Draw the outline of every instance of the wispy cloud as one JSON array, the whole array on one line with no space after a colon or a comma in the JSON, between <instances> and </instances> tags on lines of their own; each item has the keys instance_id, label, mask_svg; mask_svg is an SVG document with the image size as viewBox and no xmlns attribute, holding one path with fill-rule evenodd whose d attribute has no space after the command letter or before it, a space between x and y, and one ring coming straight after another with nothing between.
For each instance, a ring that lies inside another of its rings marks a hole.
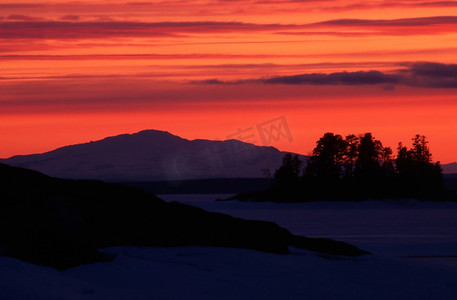
<instances>
[{"instance_id":1,"label":"wispy cloud","mask_svg":"<svg viewBox=\"0 0 457 300\"><path fill-rule=\"evenodd\" d=\"M307 25L311 28L317 29L322 28L333 28L335 31L327 33L331 35L339 35L346 34L354 36L361 35L392 35L396 36L409 35L417 35L438 34L447 32L452 33L457 30L457 16L434 16L430 17L409 18L391 19L338 19L323 21Z\"/></svg>"},{"instance_id":2,"label":"wispy cloud","mask_svg":"<svg viewBox=\"0 0 457 300\"><path fill-rule=\"evenodd\" d=\"M342 12L343 11L360 10L364 10L401 8L407 9L408 8L430 8L457 7L457 1L378 1L374 2L366 1L357 3L345 4L341 5L337 0L332 3L328 3L321 6L321 10L334 11Z\"/></svg>"},{"instance_id":3,"label":"wispy cloud","mask_svg":"<svg viewBox=\"0 0 457 300\"><path fill-rule=\"evenodd\" d=\"M61 18L67 21L35 21L34 17L23 15L10 15L7 21L2 21L0 25L0 37L7 39L90 39L124 37L168 37L191 36L211 33L223 34L255 32L265 32L286 34L354 36L372 34L403 35L434 34L446 32L455 32L457 28L457 16L439 16L415 18L387 19L338 19L306 24L253 23L241 22L221 22L211 21L189 22L143 22L107 21L75 22L81 18L77 15L66 15ZM328 31L329 27L333 30Z\"/></svg>"},{"instance_id":4,"label":"wispy cloud","mask_svg":"<svg viewBox=\"0 0 457 300\"><path fill-rule=\"evenodd\" d=\"M268 24L260 24L237 22L158 22L154 23L142 22L123 22L119 21L97 22L74 22L52 21L44 21L42 22L2 22L0 28L0 37L16 39L25 38L71 39L103 38L110 37L136 37L177 36L181 34L218 33L244 32L249 31L253 32L260 31L272 31L296 27L296 25ZM26 18L24 15L20 18Z\"/></svg>"},{"instance_id":5,"label":"wispy cloud","mask_svg":"<svg viewBox=\"0 0 457 300\"><path fill-rule=\"evenodd\" d=\"M78 21L82 18L78 15L66 15L61 17L61 20L66 21Z\"/></svg>"},{"instance_id":6,"label":"wispy cloud","mask_svg":"<svg viewBox=\"0 0 457 300\"><path fill-rule=\"evenodd\" d=\"M0 9L4 10L9 9L21 9L36 8L40 8L46 6L46 4L44 3L0 3Z\"/></svg>"},{"instance_id":7,"label":"wispy cloud","mask_svg":"<svg viewBox=\"0 0 457 300\"><path fill-rule=\"evenodd\" d=\"M311 74L304 74L289 76L278 76L260 80L260 82L268 84L301 84L324 85L362 85L385 84L395 84L399 83L399 79L397 75L393 75L385 74L379 71L357 71L355 72L338 72L327 74L321 74L317 73Z\"/></svg>"},{"instance_id":8,"label":"wispy cloud","mask_svg":"<svg viewBox=\"0 0 457 300\"><path fill-rule=\"evenodd\" d=\"M372 19L374 20L366 19L341 19L331 20L309 24L312 26L323 26L321 25L330 26L360 27L402 27L430 26L432 25L451 24L457 24L457 16L434 16L432 17L409 18L391 19Z\"/></svg>"},{"instance_id":9,"label":"wispy cloud","mask_svg":"<svg viewBox=\"0 0 457 300\"><path fill-rule=\"evenodd\" d=\"M33 21L37 20L37 18L25 15L21 15L17 14L18 15L14 14L16 15L10 15L6 17L7 20L18 21Z\"/></svg>"},{"instance_id":10,"label":"wispy cloud","mask_svg":"<svg viewBox=\"0 0 457 300\"><path fill-rule=\"evenodd\" d=\"M204 84L239 84L254 83L279 85L377 85L404 85L416 87L439 88L457 88L457 64L445 64L429 62L417 62L413 63L402 64L406 67L389 73L373 70L367 71L320 73L301 74L284 76L276 76L265 78L256 78L245 80L226 81L215 78L199 81L193 81L193 83Z\"/></svg>"},{"instance_id":11,"label":"wispy cloud","mask_svg":"<svg viewBox=\"0 0 457 300\"><path fill-rule=\"evenodd\" d=\"M297 55L253 54L229 54L207 53L181 54L156 54L141 53L137 54L93 54L81 55L77 54L61 55L53 55L49 54L43 55L27 55L19 54L21 55L10 54L0 55L0 60L137 60L135 59L144 60L184 60L193 59L197 60L214 59L260 59L283 58L297 58L308 57L308 55Z\"/></svg>"}]
</instances>

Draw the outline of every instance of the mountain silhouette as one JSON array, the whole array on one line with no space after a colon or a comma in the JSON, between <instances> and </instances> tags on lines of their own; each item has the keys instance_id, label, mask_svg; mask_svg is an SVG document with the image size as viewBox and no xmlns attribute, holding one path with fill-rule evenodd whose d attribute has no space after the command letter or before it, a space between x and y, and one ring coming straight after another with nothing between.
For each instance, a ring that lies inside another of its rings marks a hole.
<instances>
[{"instance_id":1,"label":"mountain silhouette","mask_svg":"<svg viewBox=\"0 0 457 300\"><path fill-rule=\"evenodd\" d=\"M89 263L106 259L98 250L105 247L130 245L139 246L181 246L190 245L244 248L273 253L287 254L289 246L331 254L355 256L367 253L346 243L325 239L308 238L294 235L272 222L245 220L218 213L211 213L199 208L177 203L168 203L151 194L124 186L97 181L60 179L47 176L36 171L0 164L0 254L15 257L25 261L63 269L85 263Z\"/></svg>"},{"instance_id":2,"label":"mountain silhouette","mask_svg":"<svg viewBox=\"0 0 457 300\"><path fill-rule=\"evenodd\" d=\"M457 172L457 164L456 162L452 162L452 163L445 164L441 166L444 174L456 174Z\"/></svg>"},{"instance_id":3,"label":"mountain silhouette","mask_svg":"<svg viewBox=\"0 0 457 300\"><path fill-rule=\"evenodd\" d=\"M9 165L36 170L52 176L73 179L94 179L108 181L128 181L173 180L211 178L257 178L264 177L263 169L269 169L272 173L280 166L285 152L280 151L273 147L258 146L236 140L216 141L199 139L193 140L184 139L164 131L146 130L133 134L123 134L92 142L67 146L41 154L15 156L0 161Z\"/></svg>"}]
</instances>

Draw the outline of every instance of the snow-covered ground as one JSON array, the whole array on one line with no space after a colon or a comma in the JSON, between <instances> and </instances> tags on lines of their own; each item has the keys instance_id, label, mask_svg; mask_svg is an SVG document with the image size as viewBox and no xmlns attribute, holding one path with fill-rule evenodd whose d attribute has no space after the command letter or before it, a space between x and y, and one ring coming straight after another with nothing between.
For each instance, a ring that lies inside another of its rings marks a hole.
<instances>
[{"instance_id":1,"label":"snow-covered ground","mask_svg":"<svg viewBox=\"0 0 457 300\"><path fill-rule=\"evenodd\" d=\"M354 259L343 259L328 257L320 257L308 252L299 252L294 255L278 255L255 252L250 250L194 247L166 248L146 248L124 247L105 249L109 252L117 254L115 262L81 266L61 272L52 269L26 264L12 259L0 258L0 299L41 299L45 300L58 299L209 299L346 299L392 299L426 299L455 300L457 295L457 279L455 271L447 268L435 268L401 261L384 259L373 256Z\"/></svg>"},{"instance_id":2,"label":"snow-covered ground","mask_svg":"<svg viewBox=\"0 0 457 300\"><path fill-rule=\"evenodd\" d=\"M210 211L222 212L238 217L273 221L296 234L312 237L325 237L345 241L380 256L395 257L414 257L419 260L439 264L453 265L457 270L457 203L444 202L440 203L422 202L415 200L390 201L342 202L279 203L262 203L229 201L215 202L217 198L224 199L231 195L161 195L162 199L169 201L178 201L200 207Z\"/></svg>"},{"instance_id":3,"label":"snow-covered ground","mask_svg":"<svg viewBox=\"0 0 457 300\"><path fill-rule=\"evenodd\" d=\"M27 264L11 258L0 257L0 299L168 299L394 299L457 299L457 266L455 262L457 254L457 203L420 203L416 201L404 201L400 204L391 202L341 203L309 203L289 204L265 203L213 202L215 198L226 195L162 195L165 200L190 203L212 211L224 212L241 217L272 220L298 234L331 237L350 242L376 254L357 258L346 258L317 255L311 252L293 249L293 255L278 255L240 249L208 248L198 247L160 248L121 247L102 250L117 255L113 262L81 266L60 272L49 268ZM407 258L403 256L440 256L440 258Z\"/></svg>"}]
</instances>

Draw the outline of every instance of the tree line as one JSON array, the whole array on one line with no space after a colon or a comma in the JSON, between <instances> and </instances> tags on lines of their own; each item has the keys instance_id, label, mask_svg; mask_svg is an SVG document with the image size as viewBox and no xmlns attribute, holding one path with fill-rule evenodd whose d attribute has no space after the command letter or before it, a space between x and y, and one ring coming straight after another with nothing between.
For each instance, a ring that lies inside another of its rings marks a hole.
<instances>
[{"instance_id":1,"label":"tree line","mask_svg":"<svg viewBox=\"0 0 457 300\"><path fill-rule=\"evenodd\" d=\"M358 200L370 198L409 198L443 200L455 195L450 193L444 186L441 166L439 162L433 162L426 137L418 134L412 138L412 145L409 149L400 142L397 147L395 156L391 147L384 147L381 141L374 138L370 132L357 136L353 134L348 135L343 138L341 135L327 132L317 142L311 156L308 160L301 160L299 155L285 154L281 167L275 171L274 177L275 181L274 190L290 197L296 201L325 199Z\"/></svg>"}]
</instances>

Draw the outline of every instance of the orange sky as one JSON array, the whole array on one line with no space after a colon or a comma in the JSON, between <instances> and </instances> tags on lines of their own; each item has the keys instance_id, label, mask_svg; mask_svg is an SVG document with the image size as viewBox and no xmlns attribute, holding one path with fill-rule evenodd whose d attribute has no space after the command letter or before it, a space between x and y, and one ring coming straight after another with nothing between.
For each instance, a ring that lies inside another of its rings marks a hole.
<instances>
[{"instance_id":1,"label":"orange sky","mask_svg":"<svg viewBox=\"0 0 457 300\"><path fill-rule=\"evenodd\" d=\"M342 134L370 132L387 146L395 148L398 141L407 143L416 132L428 136L434 159L446 163L457 160L457 65L455 59L457 47L457 1L298 1L294 0L192 1L36 1L0 1L0 157L48 151L57 147L145 129L161 129L188 138L226 139L241 129L256 137L250 140L262 145L257 126L280 117L290 129L291 139L281 136L268 142L282 150L309 154L318 138L328 131Z\"/></svg>"}]
</instances>

